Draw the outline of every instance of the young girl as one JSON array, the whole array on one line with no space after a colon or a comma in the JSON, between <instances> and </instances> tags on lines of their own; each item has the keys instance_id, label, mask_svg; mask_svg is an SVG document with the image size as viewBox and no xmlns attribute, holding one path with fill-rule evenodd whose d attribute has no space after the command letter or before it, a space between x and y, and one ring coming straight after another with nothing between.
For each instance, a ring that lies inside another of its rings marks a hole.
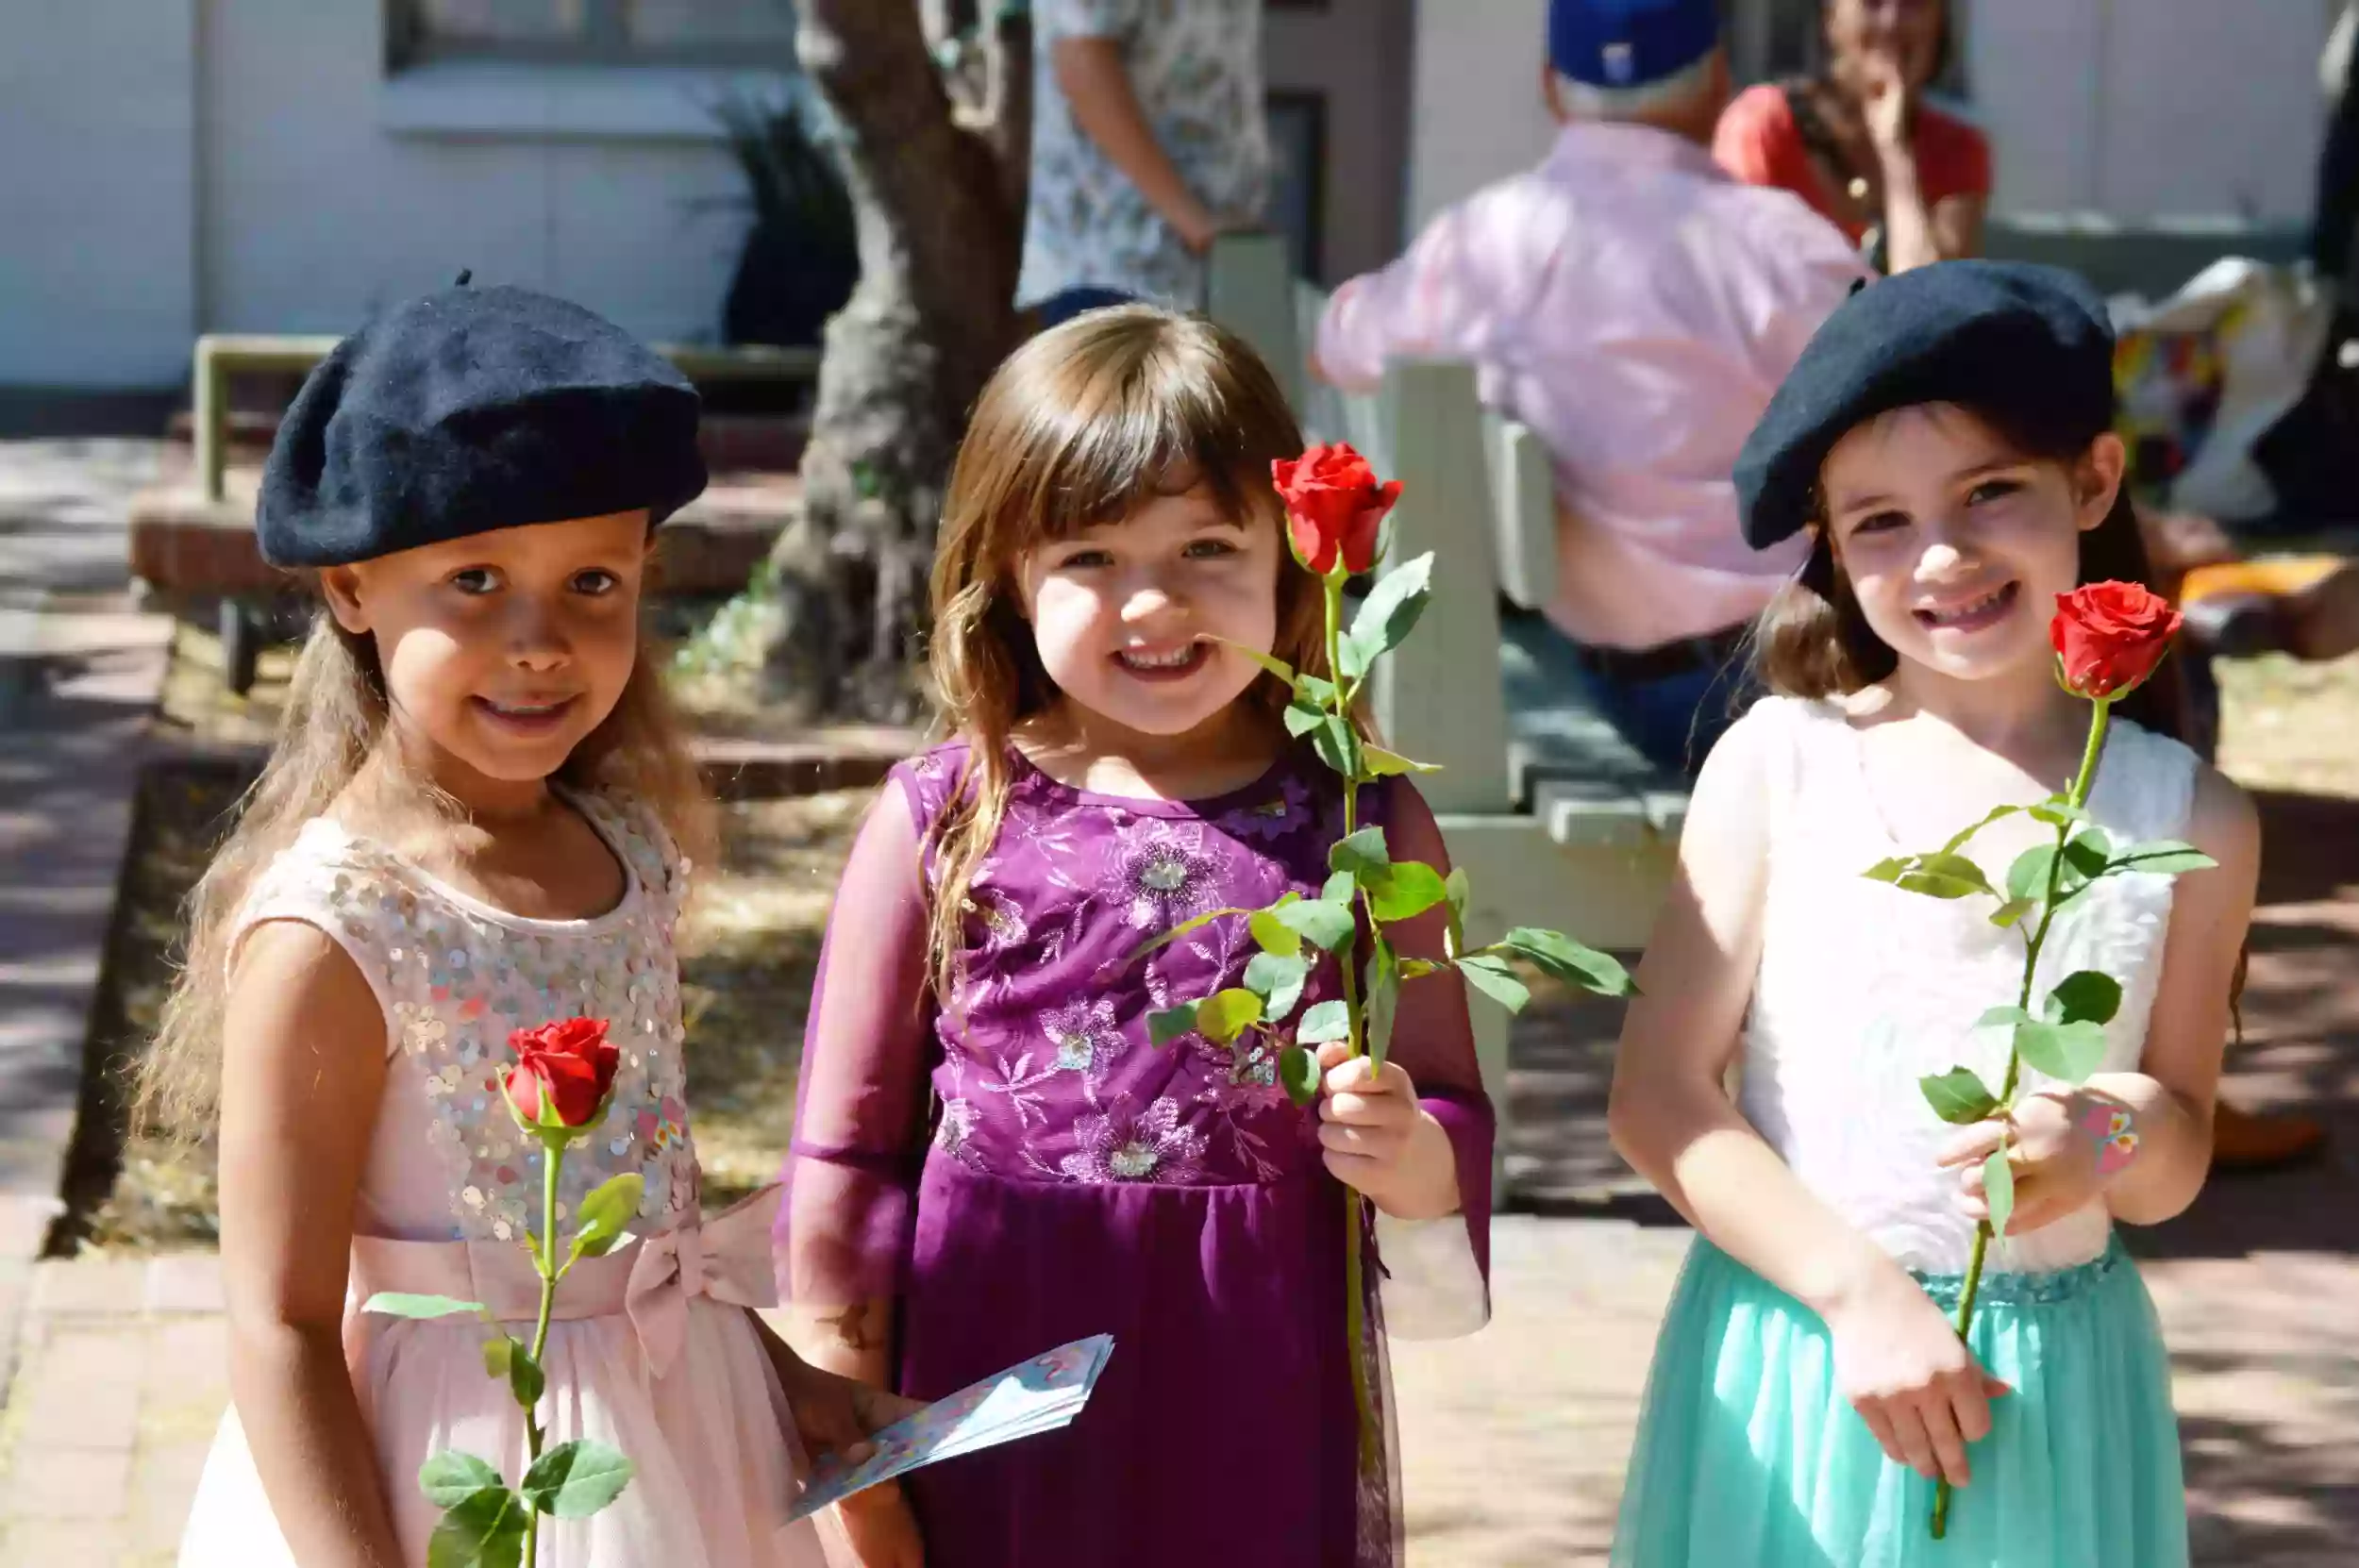
<instances>
[{"instance_id":1,"label":"young girl","mask_svg":"<svg viewBox=\"0 0 2359 1568\"><path fill-rule=\"evenodd\" d=\"M984 391L955 469L934 577L931 671L954 741L895 771L853 848L832 919L809 1031L778 1255L782 1293L814 1321L814 1359L929 1399L1059 1343L1107 1331L1115 1346L1090 1407L1071 1430L935 1467L848 1503L842 1520L867 1568L1032 1568L1048 1563L1309 1568L1395 1560L1395 1513L1380 1469L1362 1487L1344 1287L1346 1182L1374 1200L1380 1248L1399 1285L1458 1272L1450 1332L1482 1321L1491 1127L1458 980L1417 980L1405 991L1391 1060L1380 1074L1331 1048L1319 1112L1297 1110L1264 1053L1238 1056L1194 1036L1151 1046L1146 1013L1239 982L1255 947L1240 918L1220 918L1139 960L1137 947L1196 914L1319 890L1341 819L1341 789L1279 724L1283 692L1253 653L1320 670L1318 585L1286 559L1270 463L1301 451L1301 436L1267 370L1233 337L1202 322L1138 306L1089 314L1029 342ZM1432 816L1404 784L1366 796L1395 856L1447 865ZM1395 928L1418 953L1441 954L1441 920ZM1332 963L1313 977L1311 1000L1339 994Z\"/></svg>"},{"instance_id":2,"label":"young girl","mask_svg":"<svg viewBox=\"0 0 2359 1568\"><path fill-rule=\"evenodd\" d=\"M2187 1561L2184 1505L2166 1355L2150 1300L2112 1226L2159 1223L2187 1208L2202 1183L2233 974L2254 896L2258 828L2249 801L2177 742L2116 716L2088 808L2115 842L2183 837L2219 863L2184 878L2108 877L2063 909L2042 953L2040 985L2095 967L2124 983L2101 1070L2082 1092L2027 1075L2012 1224L1992 1248L1969 1346L1950 1326L1983 1201L1979 1170L1999 1129L1946 1127L1924 1103L1916 1080L1962 1062L1999 1083L2007 1040L1975 1021L2016 996L2024 949L1978 899L1944 904L1865 878L1883 857L1941 843L1998 805L2036 802L2075 775L2090 709L2057 687L2047 629L2056 596L2083 581L2134 577L2140 558L2111 417L2111 341L2100 305L2063 274L1966 261L1909 273L1853 296L1815 339L1748 444L1737 477L1754 543L1809 527L1815 556L1761 631L1765 697L1709 758L1683 832L1681 876L1642 966L1613 1088L1615 1143L1700 1231L1662 1331L1612 1560L1626 1567L2163 1568ZM2082 1124L2095 1095L2133 1115L2136 1157L2118 1169ZM2045 830L2018 816L1975 841L1982 864L2004 866ZM1944 1542L1929 1533L1936 1479L1958 1486ZM1721 1087L1731 1062L1743 1064L1736 1105Z\"/></svg>"},{"instance_id":3,"label":"young girl","mask_svg":"<svg viewBox=\"0 0 2359 1568\"><path fill-rule=\"evenodd\" d=\"M702 1225L685 1096L674 936L690 859L710 837L694 763L669 719L636 623L651 528L703 488L694 392L650 352L586 310L518 290L455 290L399 307L339 347L298 396L267 467L258 529L274 563L316 568L327 608L300 656L276 751L195 898L190 959L142 1083L142 1112L186 1132L217 1123L233 1403L209 1459L181 1548L191 1568L385 1568L423 1562L441 1510L419 1491L420 1464L450 1447L523 1476L523 1416L504 1379L487 1377L476 1318L414 1322L361 1313L357 1304L386 1289L511 1304L529 1337L539 1287L522 1243L541 1223L539 1150L516 1130L499 1090L510 1031L580 1014L607 1020L623 1059L609 1112L563 1162L564 1202L626 1171L646 1177L634 1242L561 1286L544 1359L551 1442L588 1435L620 1447L637 1468L620 1500L585 1522L542 1521L546 1568L737 1568L821 1561L809 1526L784 1527L802 1436L846 1443L904 1407L803 1364L745 1309L765 1302L767 1201Z\"/></svg>"}]
</instances>

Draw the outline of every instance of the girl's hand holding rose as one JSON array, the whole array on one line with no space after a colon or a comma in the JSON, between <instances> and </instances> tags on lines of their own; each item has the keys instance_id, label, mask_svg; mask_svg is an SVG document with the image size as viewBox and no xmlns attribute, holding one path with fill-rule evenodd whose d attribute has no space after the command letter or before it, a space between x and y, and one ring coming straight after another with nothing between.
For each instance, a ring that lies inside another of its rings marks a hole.
<instances>
[{"instance_id":1,"label":"girl's hand holding rose","mask_svg":"<svg viewBox=\"0 0 2359 1568\"><path fill-rule=\"evenodd\" d=\"M1971 1478L1966 1445L1985 1437L1991 1429L1989 1399L2011 1392L2007 1384L1987 1373L1976 1360L1943 1312L1905 1272L1884 1266L1824 1314L1833 1343L1837 1385L1892 1460L1909 1466L1927 1478L1963 1487Z\"/></svg>"},{"instance_id":2,"label":"girl's hand holding rose","mask_svg":"<svg viewBox=\"0 0 2359 1568\"><path fill-rule=\"evenodd\" d=\"M1396 1219L1433 1219L1459 1211L1461 1204L1453 1148L1440 1123L1420 1106L1414 1082L1398 1062L1388 1059L1380 1069L1370 1057L1352 1057L1346 1043L1333 1041L1319 1049L1322 1096L1319 1135L1328 1170Z\"/></svg>"},{"instance_id":3,"label":"girl's hand holding rose","mask_svg":"<svg viewBox=\"0 0 2359 1568\"><path fill-rule=\"evenodd\" d=\"M2135 1148L2129 1110L2116 1100L2089 1091L2055 1089L2025 1096L2014 1112L2015 1206L2004 1231L2019 1236L2050 1225L2101 1197ZM1990 1120L1966 1128L1944 1149L1938 1163L1961 1170L1959 1207L1970 1218L1986 1221L1990 1212L1984 1188L1983 1162L2006 1139L2007 1124Z\"/></svg>"}]
</instances>

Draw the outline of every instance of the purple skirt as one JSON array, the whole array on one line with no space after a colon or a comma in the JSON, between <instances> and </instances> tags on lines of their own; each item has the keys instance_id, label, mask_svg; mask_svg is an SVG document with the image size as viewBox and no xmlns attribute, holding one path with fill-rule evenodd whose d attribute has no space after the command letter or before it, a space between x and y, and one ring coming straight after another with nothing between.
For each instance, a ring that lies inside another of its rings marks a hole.
<instances>
[{"instance_id":1,"label":"purple skirt","mask_svg":"<svg viewBox=\"0 0 2359 1568\"><path fill-rule=\"evenodd\" d=\"M932 1568L1348 1568L1391 1555L1361 1548L1363 1536L1393 1534L1381 1518L1364 1527L1370 1503L1390 1513L1383 1497L1363 1498L1355 1458L1357 1428L1347 1349L1344 1279L1345 1189L1319 1167L1268 1185L1065 1185L984 1175L934 1149L921 1179L912 1270L902 1313L901 1391L934 1399L1055 1345L1103 1332L1115 1345L1089 1406L1071 1427L918 1471L908 1482Z\"/></svg>"}]
</instances>

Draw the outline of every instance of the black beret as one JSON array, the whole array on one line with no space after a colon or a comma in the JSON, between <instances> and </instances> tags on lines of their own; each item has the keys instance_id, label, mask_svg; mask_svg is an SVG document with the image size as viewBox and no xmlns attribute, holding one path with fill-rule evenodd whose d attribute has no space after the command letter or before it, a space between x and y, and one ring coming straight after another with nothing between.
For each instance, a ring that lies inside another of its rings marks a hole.
<instances>
[{"instance_id":1,"label":"black beret","mask_svg":"<svg viewBox=\"0 0 2359 1568\"><path fill-rule=\"evenodd\" d=\"M344 340L307 378L280 427L264 471L256 524L263 557L281 567L343 564L503 528L647 509L658 523L702 492L708 478L696 441L700 401L692 385L669 362L603 318L571 303L519 289L459 287L400 304Z\"/></svg>"},{"instance_id":2,"label":"black beret","mask_svg":"<svg viewBox=\"0 0 2359 1568\"><path fill-rule=\"evenodd\" d=\"M1857 290L1816 332L1745 443L1733 471L1745 539L1757 550L1789 538L1812 521L1812 496L1828 452L1853 427L1891 409L1939 401L1991 410L2066 439L2093 439L2110 427L2114 419L2113 334L2103 302L2074 273L2033 264L1969 260L1936 263Z\"/></svg>"}]
</instances>

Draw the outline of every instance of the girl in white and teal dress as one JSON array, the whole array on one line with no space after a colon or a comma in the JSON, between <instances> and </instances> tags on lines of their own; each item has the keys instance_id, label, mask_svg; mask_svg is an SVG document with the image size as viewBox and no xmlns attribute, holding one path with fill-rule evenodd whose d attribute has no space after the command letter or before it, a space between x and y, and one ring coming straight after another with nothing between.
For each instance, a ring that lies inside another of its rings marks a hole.
<instances>
[{"instance_id":1,"label":"girl in white and teal dress","mask_svg":"<svg viewBox=\"0 0 2359 1568\"><path fill-rule=\"evenodd\" d=\"M1748 537L1758 548L1807 528L1811 561L1763 625L1759 661L1770 691L1709 757L1683 831L1679 881L1648 951L1621 1043L1611 1112L1616 1145L1699 1230L1661 1333L1611 1560L1621 1568L2168 1568L2187 1562L2185 1508L2167 1358L2149 1295L2113 1230L2178 1215L2201 1188L2234 973L2253 901L2259 834L2250 801L2181 744L2133 722L2139 698L2162 696L2170 668L2116 711L2088 808L2113 840L2188 839L2218 862L2187 877L2112 876L2062 909L2041 954L2041 992L2072 971L2101 968L2124 984L2100 1072L2078 1091L2031 1075L2017 1113L2015 1216L1991 1250L1969 1343L1950 1325L1983 1202L1980 1168L1999 1131L1945 1126L1923 1101L1917 1079L1963 1063L2000 1082L2008 1041L1976 1020L2016 998L2025 949L1981 897L1943 903L1862 876L1902 846L1935 846L1997 806L2039 801L2075 775L2090 709L2056 686L2048 627L2056 596L2082 582L2136 578L2143 564L2112 420L2111 340L2100 305L2065 274L1973 262L1942 264L1868 286L1820 329L1748 445L1735 477ZM2018 815L1974 841L1982 863L2004 865L2043 830ZM2134 1143L2084 1126L2100 1103L2126 1110ZM1958 1487L1944 1541L1930 1533L1935 1483Z\"/></svg>"}]
</instances>

